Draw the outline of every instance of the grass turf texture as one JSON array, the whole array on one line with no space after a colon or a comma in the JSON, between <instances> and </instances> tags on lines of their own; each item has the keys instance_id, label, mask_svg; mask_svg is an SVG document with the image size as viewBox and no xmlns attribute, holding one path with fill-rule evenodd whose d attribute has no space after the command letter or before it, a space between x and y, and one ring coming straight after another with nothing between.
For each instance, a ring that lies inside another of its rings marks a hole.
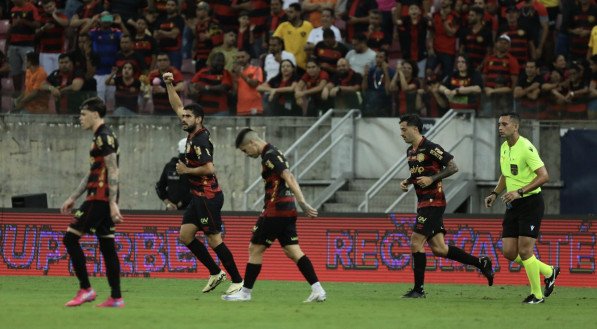
<instances>
[{"instance_id":1,"label":"grass turf texture","mask_svg":"<svg viewBox=\"0 0 597 329\"><path fill-rule=\"evenodd\" d=\"M98 294L96 301L71 309L62 305L75 295L78 284L75 277L0 277L0 328L11 329L124 328L207 328L211 329L224 328L343 328L490 328L595 328L594 314L597 309L597 289L557 287L543 305L524 305L520 303L530 292L526 286L443 285L430 283L426 288L428 295L426 299L401 299L401 295L410 288L409 284L323 283L329 299L324 303L302 304L311 290L305 282L257 281L251 302L225 302L219 298L228 285L228 281L209 294L200 293L206 280L146 279L122 279L123 293L126 304L125 309L102 309L93 307L110 296L105 278L90 278Z\"/></svg>"}]
</instances>

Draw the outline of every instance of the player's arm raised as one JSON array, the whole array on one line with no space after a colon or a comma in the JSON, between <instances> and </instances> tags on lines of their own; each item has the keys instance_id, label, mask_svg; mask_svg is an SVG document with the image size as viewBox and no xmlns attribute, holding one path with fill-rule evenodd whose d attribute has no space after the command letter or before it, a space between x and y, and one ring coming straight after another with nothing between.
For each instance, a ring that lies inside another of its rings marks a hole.
<instances>
[{"instance_id":1,"label":"player's arm raised","mask_svg":"<svg viewBox=\"0 0 597 329\"><path fill-rule=\"evenodd\" d=\"M178 116L180 118L182 115L184 106L173 84L174 78L173 73L169 72L163 73L163 79L166 85L168 96L169 101L171 106Z\"/></svg>"},{"instance_id":2,"label":"player's arm raised","mask_svg":"<svg viewBox=\"0 0 597 329\"><path fill-rule=\"evenodd\" d=\"M287 186L291 190L294 195L296 200L304 212L310 217L317 217L318 211L312 207L306 202L303 194L301 190L300 186L295 177L287 168L281 173L281 178L285 181Z\"/></svg>"}]
</instances>

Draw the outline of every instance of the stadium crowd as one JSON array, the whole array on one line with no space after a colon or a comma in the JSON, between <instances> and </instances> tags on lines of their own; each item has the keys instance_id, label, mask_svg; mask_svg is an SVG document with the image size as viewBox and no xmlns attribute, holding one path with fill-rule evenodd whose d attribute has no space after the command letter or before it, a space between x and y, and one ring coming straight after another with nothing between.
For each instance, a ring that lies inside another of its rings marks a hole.
<instances>
[{"instance_id":1,"label":"stadium crowd","mask_svg":"<svg viewBox=\"0 0 597 329\"><path fill-rule=\"evenodd\" d=\"M0 73L2 77L2 112L73 114L83 100L96 95L105 100L111 115L172 115L162 74L173 72L175 88L186 103L199 102L207 115L231 115L316 116L328 108L360 108L365 116L394 117L409 113L436 118L449 109L474 109L482 117L513 109L524 118L547 119L597 119L597 4L590 0L337 0L10 0L0 5Z\"/></svg>"}]
</instances>

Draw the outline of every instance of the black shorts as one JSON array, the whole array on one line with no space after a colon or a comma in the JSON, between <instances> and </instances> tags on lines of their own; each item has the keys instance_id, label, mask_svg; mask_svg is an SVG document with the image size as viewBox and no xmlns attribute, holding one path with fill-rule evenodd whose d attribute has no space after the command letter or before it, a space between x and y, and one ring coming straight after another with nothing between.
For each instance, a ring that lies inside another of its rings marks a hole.
<instances>
[{"instance_id":1,"label":"black shorts","mask_svg":"<svg viewBox=\"0 0 597 329\"><path fill-rule=\"evenodd\" d=\"M513 200L511 209L507 209L503 221L503 229L502 238L506 238L523 236L537 238L539 233L541 222L544 212L544 202L542 194L539 193L519 199Z\"/></svg>"},{"instance_id":2,"label":"black shorts","mask_svg":"<svg viewBox=\"0 0 597 329\"><path fill-rule=\"evenodd\" d=\"M109 202L105 201L85 201L74 213L74 218L69 227L77 231L84 233L94 234L100 237L108 235L113 235L115 232L115 225L111 218Z\"/></svg>"},{"instance_id":3,"label":"black shorts","mask_svg":"<svg viewBox=\"0 0 597 329\"><path fill-rule=\"evenodd\" d=\"M430 239L439 233L443 233L445 236L446 232L443 223L443 215L446 207L424 207L422 208L418 208L417 213L416 219L413 227L413 231L420 234L425 236L428 239Z\"/></svg>"},{"instance_id":4,"label":"black shorts","mask_svg":"<svg viewBox=\"0 0 597 329\"><path fill-rule=\"evenodd\" d=\"M253 234L250 242L254 244L264 245L269 248L277 238L282 247L299 243L296 228L296 217L259 217L259 218L253 229Z\"/></svg>"},{"instance_id":5,"label":"black shorts","mask_svg":"<svg viewBox=\"0 0 597 329\"><path fill-rule=\"evenodd\" d=\"M219 192L211 199L204 197L193 196L184 213L182 224L193 224L196 226L206 234L216 234L222 232L222 226L221 211L224 201L224 197L222 192Z\"/></svg>"}]
</instances>

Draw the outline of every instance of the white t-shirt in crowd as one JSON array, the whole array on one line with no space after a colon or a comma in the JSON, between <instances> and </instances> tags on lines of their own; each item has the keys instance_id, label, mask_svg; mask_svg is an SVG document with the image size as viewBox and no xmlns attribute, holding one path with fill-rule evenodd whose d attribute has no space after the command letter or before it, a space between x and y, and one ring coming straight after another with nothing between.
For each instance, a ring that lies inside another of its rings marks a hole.
<instances>
[{"instance_id":1,"label":"white t-shirt in crowd","mask_svg":"<svg viewBox=\"0 0 597 329\"><path fill-rule=\"evenodd\" d=\"M310 33L307 42L316 45L318 42L323 41L323 28L321 27L317 27L319 28L314 28ZM334 32L336 41L341 42L342 42L341 32L340 31L337 27L332 25L330 28Z\"/></svg>"},{"instance_id":2,"label":"white t-shirt in crowd","mask_svg":"<svg viewBox=\"0 0 597 329\"><path fill-rule=\"evenodd\" d=\"M279 74L280 63L276 62L274 55L270 53L266 57L264 63L264 70L266 74L266 78L265 81L268 81L275 77ZM281 54L282 60L289 60L296 66L296 61L295 56L291 53L283 50Z\"/></svg>"},{"instance_id":3,"label":"white t-shirt in crowd","mask_svg":"<svg viewBox=\"0 0 597 329\"><path fill-rule=\"evenodd\" d=\"M369 65L370 68L375 65L376 52L369 48L363 53L357 53L354 49L349 51L346 56L351 68L357 73L364 74L365 65Z\"/></svg>"}]
</instances>

